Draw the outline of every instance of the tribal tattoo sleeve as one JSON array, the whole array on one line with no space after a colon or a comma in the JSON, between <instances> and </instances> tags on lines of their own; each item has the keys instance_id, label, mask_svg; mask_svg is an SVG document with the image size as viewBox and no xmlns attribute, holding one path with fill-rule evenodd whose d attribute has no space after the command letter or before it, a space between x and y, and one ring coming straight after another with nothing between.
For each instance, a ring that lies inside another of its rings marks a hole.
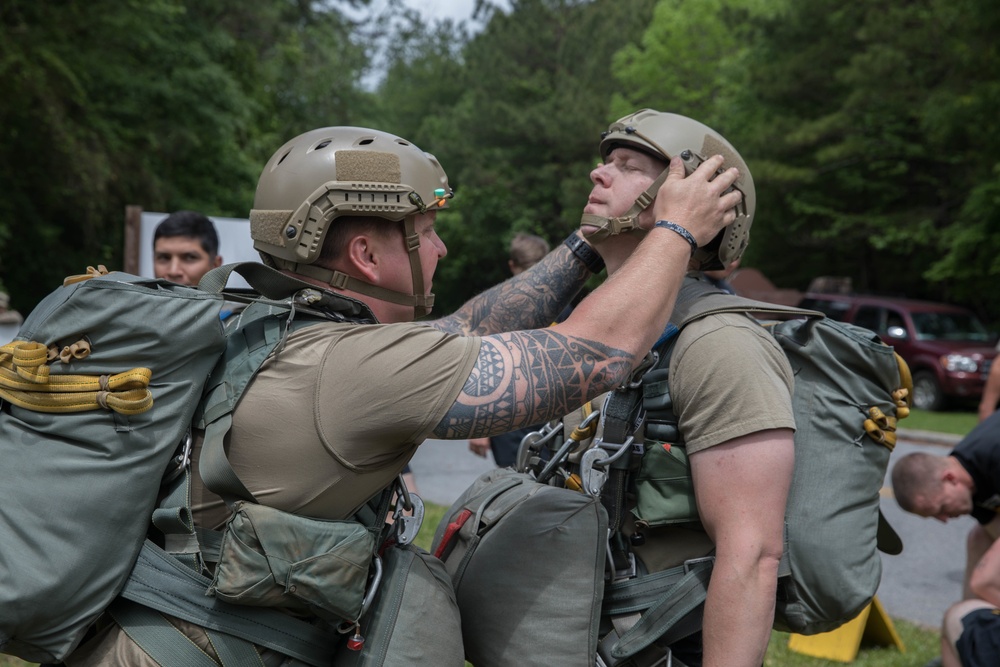
<instances>
[{"instance_id":1,"label":"tribal tattoo sleeve","mask_svg":"<svg viewBox=\"0 0 1000 667\"><path fill-rule=\"evenodd\" d=\"M507 333L483 338L479 356L471 374L454 404L435 429L434 436L445 439L460 439L501 433L561 417L578 408L588 400L615 387L625 379L633 364L632 356L622 351L594 341L563 335L548 329Z\"/></svg>"},{"instance_id":2,"label":"tribal tattoo sleeve","mask_svg":"<svg viewBox=\"0 0 1000 667\"><path fill-rule=\"evenodd\" d=\"M560 246L532 268L494 287L471 299L452 315L427 323L431 326L447 332L471 335L485 335L549 326L580 289L591 275L566 247Z\"/></svg>"}]
</instances>

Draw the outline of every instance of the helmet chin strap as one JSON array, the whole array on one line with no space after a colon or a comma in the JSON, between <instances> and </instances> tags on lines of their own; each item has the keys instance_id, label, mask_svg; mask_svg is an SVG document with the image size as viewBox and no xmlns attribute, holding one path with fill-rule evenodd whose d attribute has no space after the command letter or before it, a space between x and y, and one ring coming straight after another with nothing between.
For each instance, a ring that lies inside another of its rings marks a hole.
<instances>
[{"instance_id":1,"label":"helmet chin strap","mask_svg":"<svg viewBox=\"0 0 1000 667\"><path fill-rule=\"evenodd\" d=\"M328 284L334 288L351 290L356 293L399 305L414 307L414 320L430 313L434 302L434 294L423 294L424 289L423 272L419 255L420 240L414 226L414 216L410 215L404 219L404 241L408 251L414 294L408 294L368 283L339 271L327 269L313 264L301 264L270 258L280 267Z\"/></svg>"},{"instance_id":2,"label":"helmet chin strap","mask_svg":"<svg viewBox=\"0 0 1000 667\"><path fill-rule=\"evenodd\" d=\"M584 236L593 241L601 241L613 235L630 232L643 233L639 226L638 217L654 200L660 187L665 181L669 173L669 168L663 170L660 174L644 192L640 194L627 212L619 217L611 218L585 213L581 216L581 227L587 227L592 229L583 229Z\"/></svg>"}]
</instances>

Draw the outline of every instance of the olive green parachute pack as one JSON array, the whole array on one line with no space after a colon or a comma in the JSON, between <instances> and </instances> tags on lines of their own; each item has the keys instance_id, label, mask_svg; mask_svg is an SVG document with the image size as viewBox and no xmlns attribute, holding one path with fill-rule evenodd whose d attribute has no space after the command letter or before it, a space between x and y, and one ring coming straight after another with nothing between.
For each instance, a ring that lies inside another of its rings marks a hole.
<instances>
[{"instance_id":1,"label":"olive green parachute pack","mask_svg":"<svg viewBox=\"0 0 1000 667\"><path fill-rule=\"evenodd\" d=\"M162 664L218 665L161 616L162 612L205 627L222 665L263 665L254 644L287 655L286 665L360 665L375 667L410 664L385 655L394 628L416 604L408 587L423 591L440 611L422 615L442 635L430 655L444 665L461 664L460 634L454 596L439 563L409 545L414 525L401 517L391 529L385 521L393 493L384 490L351 521L324 521L289 515L257 505L228 465L222 442L241 394L266 358L298 327L325 321L371 321L370 311L359 302L322 292L260 264L225 265L208 273L197 288L102 269L69 278L32 311L14 340L0 348L0 480L6 499L0 507L0 651L40 663L59 663L74 651L98 617L106 612L148 653ZM199 469L207 487L223 496L235 511L222 535L193 526L190 509L192 433L205 434ZM225 284L233 271L246 278L253 291L227 290ZM228 299L250 304L235 317L219 319ZM361 627L371 627L374 639L365 644L362 649ZM284 610L316 615L304 621ZM221 561L213 576L204 565ZM376 595L381 580L390 594Z\"/></svg>"},{"instance_id":2,"label":"olive green parachute pack","mask_svg":"<svg viewBox=\"0 0 1000 667\"><path fill-rule=\"evenodd\" d=\"M435 537L435 548L452 575L462 615L467 655L477 666L510 667L524 663L524 645L534 646L534 665L660 665L668 645L698 630L713 561L710 554L661 572L648 572L632 552L627 513L646 531L671 524L700 530L686 453L669 394L668 371L671 351L679 329L698 318L725 312L786 319L763 322L785 353L794 373L795 465L785 518L785 548L779 571L774 628L808 635L829 631L854 618L872 601L882 576L879 550L897 554L903 545L879 512L879 494L895 439L896 419L906 416L912 386L905 363L871 331L825 318L821 313L743 299L686 279L668 329L671 334L628 385L616 390L576 428L554 422L523 440L516 471L492 472L481 477L447 512ZM513 512L514 495L553 499L537 503L532 512ZM594 502L607 514L581 527L581 515L595 513ZM588 565L600 573L592 589L578 590L580 582L595 581ZM492 627L504 630L495 635L470 631ZM542 650L555 636L557 651ZM595 534L571 534L574 526ZM600 557L594 558L594 539L599 541ZM579 496L575 504L559 496Z\"/></svg>"}]
</instances>

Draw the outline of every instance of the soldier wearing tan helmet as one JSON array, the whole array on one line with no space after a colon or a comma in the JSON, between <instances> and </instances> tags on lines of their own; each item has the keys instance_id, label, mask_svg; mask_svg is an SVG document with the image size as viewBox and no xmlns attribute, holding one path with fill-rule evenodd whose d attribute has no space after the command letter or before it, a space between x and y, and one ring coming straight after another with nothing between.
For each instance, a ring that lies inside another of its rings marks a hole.
<instances>
[{"instance_id":1,"label":"soldier wearing tan helmet","mask_svg":"<svg viewBox=\"0 0 1000 667\"><path fill-rule=\"evenodd\" d=\"M699 643L703 643L705 665L759 666L763 661L773 619L778 565L782 552L784 510L793 470L792 370L777 343L752 318L742 313L709 316L685 326L676 341L669 365L669 391L690 462L697 507L704 531L673 527L630 529L638 534L633 541L635 555L650 572L660 571L714 551L715 559L704 610L703 641L696 634L674 646L674 656L687 666L702 664ZM719 269L739 260L747 245L757 202L749 169L734 147L714 130L687 117L645 109L623 118L611 125L599 144L603 161L590 173L593 186L582 221L583 231L606 261L611 282L630 266L629 256L644 243L651 225L688 240L691 273L685 280L697 280L697 271ZM682 162L689 170L716 153L725 156L721 168L737 167L740 176L731 185L740 196L736 220L705 245L692 238L664 213L671 193L659 188L672 166ZM657 327L648 332L656 339L673 333ZM628 331L644 326L628 319Z\"/></svg>"},{"instance_id":2,"label":"soldier wearing tan helmet","mask_svg":"<svg viewBox=\"0 0 1000 667\"><path fill-rule=\"evenodd\" d=\"M262 504L317 519L345 520L392 482L426 438L465 439L496 434L555 418L619 384L650 347L666 322L690 255L686 240L672 230L650 229L628 263L608 283L586 298L565 322L548 327L565 304L603 264L601 256L576 232L534 267L476 297L452 315L414 323L432 309L434 272L448 250L434 227L438 213L450 206L453 194L438 160L400 137L366 128L332 127L310 131L281 146L263 169L250 217L253 240L263 259L309 287L330 290L366 316L366 322L327 322L304 327L289 335L278 352L266 361L236 407L226 453L241 482ZM665 181L656 217L670 218L700 242L709 242L733 217L740 195L723 193L739 177L735 168L714 176L724 160L711 157L687 179L679 162ZM226 506L195 479L192 501L197 525L219 529L230 515ZM129 640L112 631L87 652L95 660L75 664L101 664L101 655L132 665L150 664L143 655L120 651ZM184 632L201 646L208 643L199 628L185 627ZM637 326L621 328L626 319Z\"/></svg>"}]
</instances>

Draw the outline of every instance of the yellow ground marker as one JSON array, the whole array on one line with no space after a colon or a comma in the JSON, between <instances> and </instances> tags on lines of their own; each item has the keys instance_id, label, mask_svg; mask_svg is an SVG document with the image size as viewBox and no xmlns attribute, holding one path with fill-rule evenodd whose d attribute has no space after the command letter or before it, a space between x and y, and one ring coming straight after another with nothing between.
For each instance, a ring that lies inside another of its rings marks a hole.
<instances>
[{"instance_id":1,"label":"yellow ground marker","mask_svg":"<svg viewBox=\"0 0 1000 667\"><path fill-rule=\"evenodd\" d=\"M862 644L886 646L895 645L901 652L905 653L905 648L890 618L876 596L872 602L854 619L832 631L816 635L807 636L796 634L790 636L788 646L792 651L809 656L843 662L851 662L856 658Z\"/></svg>"}]
</instances>

